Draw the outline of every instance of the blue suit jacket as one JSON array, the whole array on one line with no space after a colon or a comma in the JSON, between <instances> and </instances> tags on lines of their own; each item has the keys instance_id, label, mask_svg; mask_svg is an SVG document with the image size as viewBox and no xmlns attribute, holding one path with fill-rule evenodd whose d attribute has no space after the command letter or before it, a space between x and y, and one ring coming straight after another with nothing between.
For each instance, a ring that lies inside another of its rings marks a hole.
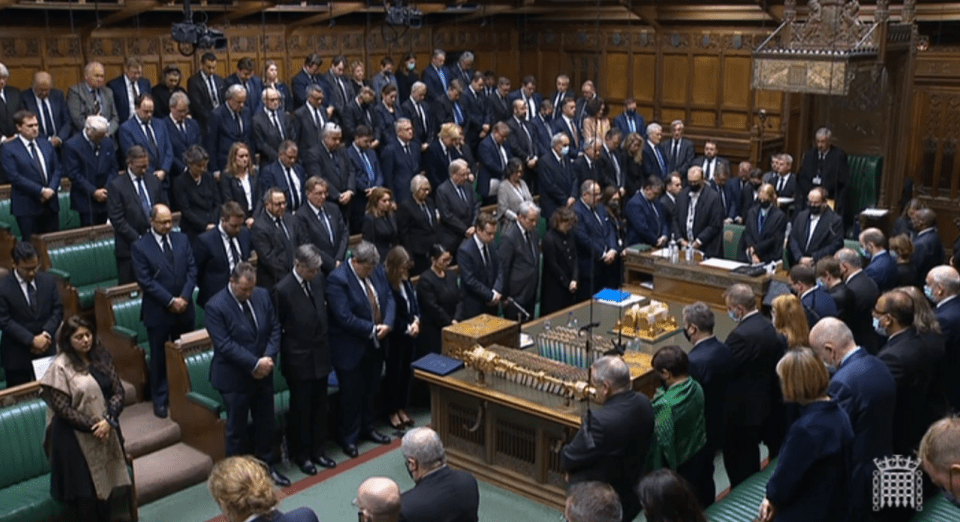
<instances>
[{"instance_id":1,"label":"blue suit jacket","mask_svg":"<svg viewBox=\"0 0 960 522\"><path fill-rule=\"evenodd\" d=\"M59 211L59 201L56 194L45 203L41 203L40 194L43 188L51 188L54 192L58 192L61 178L60 164L54 147L46 139L36 139L35 143L46 164L47 182L43 183L43 174L27 148L18 137L0 147L0 164L12 187L11 194L11 213L15 216L32 216L41 214L45 205L55 212Z\"/></svg>"},{"instance_id":2,"label":"blue suit jacket","mask_svg":"<svg viewBox=\"0 0 960 522\"><path fill-rule=\"evenodd\" d=\"M399 203L411 198L410 183L413 177L422 170L420 166L421 162L420 144L415 141L409 143L410 154L405 154L402 147L398 141L393 141L381 152L381 168L383 175L384 186L392 190L395 202ZM358 184L361 177L357 176Z\"/></svg>"},{"instance_id":3,"label":"blue suit jacket","mask_svg":"<svg viewBox=\"0 0 960 522\"><path fill-rule=\"evenodd\" d=\"M250 136L252 127L251 111L245 107L240 111L243 129L239 129L227 104L225 102L210 114L207 130L207 150L210 156L209 171L216 171L221 170L226 166L228 153L232 145L236 142L243 142L252 148Z\"/></svg>"},{"instance_id":4,"label":"blue suit jacket","mask_svg":"<svg viewBox=\"0 0 960 522\"><path fill-rule=\"evenodd\" d=\"M194 322L193 292L196 285L197 269L188 239L185 234L178 232L170 232L169 237L174 256L173 266L169 263L152 233L148 231L133 244L131 254L136 279L143 292L143 300L141 308L141 318L146 327L161 327L171 325L178 321ZM182 314L174 314L166 309L174 297L182 297L188 301L187 310Z\"/></svg>"},{"instance_id":5,"label":"blue suit jacket","mask_svg":"<svg viewBox=\"0 0 960 522\"><path fill-rule=\"evenodd\" d=\"M945 371L947 375L956 376L960 363L960 350L955 349L960 345L960 298L956 297L934 308L940 326L944 341L944 345L951 348L946 350L945 361ZM960 380L954 378L948 381L947 389L948 397L951 407L955 409L960 409Z\"/></svg>"},{"instance_id":6,"label":"blue suit jacket","mask_svg":"<svg viewBox=\"0 0 960 522\"><path fill-rule=\"evenodd\" d=\"M118 120L121 125L129 119L133 115L130 111L129 106L131 102L128 95L125 75L122 75L107 82L107 87L111 88L118 116ZM141 77L136 81L139 94L148 94L152 92L150 82L145 78Z\"/></svg>"},{"instance_id":7,"label":"blue suit jacket","mask_svg":"<svg viewBox=\"0 0 960 522\"><path fill-rule=\"evenodd\" d=\"M374 342L372 335L375 326L368 296L353 271L349 260L340 264L327 278L327 301L333 305L328 307L329 327L329 343L331 350L331 360L335 369L350 370L358 366L366 349L376 349L380 345ZM396 304L381 264L371 274L369 279L374 288L380 308L382 324L393 325L396 317Z\"/></svg>"},{"instance_id":8,"label":"blue suit jacket","mask_svg":"<svg viewBox=\"0 0 960 522\"><path fill-rule=\"evenodd\" d=\"M221 237L219 226L206 231L197 236L195 257L198 271L198 284L199 290L196 303L202 308L212 296L227 286L230 278L230 269L228 256ZM241 227L237 240L239 244L241 261L249 259L251 250L250 233L246 227Z\"/></svg>"},{"instance_id":9,"label":"blue suit jacket","mask_svg":"<svg viewBox=\"0 0 960 522\"><path fill-rule=\"evenodd\" d=\"M724 199L721 202L721 206L725 200L726 206L724 209L724 218L733 220L741 214L739 208L741 195L738 184L730 180L721 189L712 179L709 184L717 191L718 195L722 195Z\"/></svg>"},{"instance_id":10,"label":"blue suit jacket","mask_svg":"<svg viewBox=\"0 0 960 522\"><path fill-rule=\"evenodd\" d=\"M246 84L248 90L245 105L252 112L258 110L262 105L262 98L263 84L261 79L253 74ZM224 83L225 89L232 85L241 83L238 75L234 73L224 79Z\"/></svg>"},{"instance_id":11,"label":"blue suit jacket","mask_svg":"<svg viewBox=\"0 0 960 522\"><path fill-rule=\"evenodd\" d=\"M542 206L544 218L548 220L558 208L564 207L570 197L576 198L578 190L577 183L577 176L569 159L565 158L563 163L557 160L557 156L552 149L542 156L538 162L538 179L540 186L540 205Z\"/></svg>"},{"instance_id":12,"label":"blue suit jacket","mask_svg":"<svg viewBox=\"0 0 960 522\"><path fill-rule=\"evenodd\" d=\"M660 237L669 237L669 230L662 207L657 199L650 203L644 196L642 191L638 191L627 203L625 209L625 215L627 222L627 245L633 245L639 243L654 245ZM651 204L655 207L656 212L651 208Z\"/></svg>"},{"instance_id":13,"label":"blue suit jacket","mask_svg":"<svg viewBox=\"0 0 960 522\"><path fill-rule=\"evenodd\" d=\"M312 84L320 86L321 84L319 76L312 76L307 73L302 69L291 79L291 87L293 99L286 107L291 111L303 106L306 101L306 90L308 86Z\"/></svg>"},{"instance_id":14,"label":"blue suit jacket","mask_svg":"<svg viewBox=\"0 0 960 522\"><path fill-rule=\"evenodd\" d=\"M166 127L167 134L172 150L171 175L179 175L184 172L186 165L181 158L183 154L191 145L203 145L203 137L201 131L200 124L194 118L186 118L184 121L185 132L181 132L170 117L167 117L162 120Z\"/></svg>"},{"instance_id":15,"label":"blue suit jacket","mask_svg":"<svg viewBox=\"0 0 960 522\"><path fill-rule=\"evenodd\" d=\"M347 154L352 164L355 174L358 192L371 188L384 185L384 178L379 161L375 153L369 149L362 151L358 151L358 148L350 145L347 149ZM372 181L367 172L366 167L360 155L362 154L367 157L374 175ZM407 192L409 195L409 182L407 185ZM396 191L394 193L396 199ZM399 201L399 197L395 200Z\"/></svg>"},{"instance_id":16,"label":"blue suit jacket","mask_svg":"<svg viewBox=\"0 0 960 522\"><path fill-rule=\"evenodd\" d=\"M861 348L844 360L830 381L828 394L838 402L850 419L854 434L852 461L851 500L851 508L863 513L871 505L872 473L876 468L873 462L874 458L892 455L893 410L892 406L896 401L896 384L887 366L878 359Z\"/></svg>"},{"instance_id":17,"label":"blue suit jacket","mask_svg":"<svg viewBox=\"0 0 960 522\"><path fill-rule=\"evenodd\" d=\"M282 166L278 160L269 164L261 170L259 183L261 188L261 194L265 194L271 187L276 187L282 190L285 194L287 202L287 211L290 212L297 210L293 205L289 184L286 175ZM298 176L300 183L300 188L299 201L302 205L306 200L305 183L305 178L303 168L298 162L292 168L294 175Z\"/></svg>"},{"instance_id":18,"label":"blue suit jacket","mask_svg":"<svg viewBox=\"0 0 960 522\"><path fill-rule=\"evenodd\" d=\"M723 447L726 432L727 418L725 397L736 367L736 362L730 349L715 336L702 341L692 348L689 354L689 375L702 385L705 401L704 412L706 420L707 442L709 448L719 448Z\"/></svg>"},{"instance_id":19,"label":"blue suit jacket","mask_svg":"<svg viewBox=\"0 0 960 522\"><path fill-rule=\"evenodd\" d=\"M49 104L54 128L52 134L58 136L62 141L66 141L72 134L72 127L69 113L63 92L57 89L51 89L48 95ZM50 136L51 132L45 132L43 121L39 107L39 103L32 89L28 89L20 92L21 102L24 108L38 115L38 121L40 125L41 136Z\"/></svg>"},{"instance_id":20,"label":"blue suit jacket","mask_svg":"<svg viewBox=\"0 0 960 522\"><path fill-rule=\"evenodd\" d=\"M562 133L566 135L570 140L568 157L572 160L578 157L583 141L579 128L574 119L572 122L573 126L572 131L562 116L555 116L551 123L553 134Z\"/></svg>"},{"instance_id":21,"label":"blue suit jacket","mask_svg":"<svg viewBox=\"0 0 960 522\"><path fill-rule=\"evenodd\" d=\"M135 145L139 145L147 151L150 160L148 169L151 173L159 169L170 174L173 160L173 151L172 144L168 135L166 125L155 119L151 119L149 124L154 134L157 144L156 149L145 133L138 119L135 117L124 121L120 126L118 134L119 143L124 157L126 150Z\"/></svg>"},{"instance_id":22,"label":"blue suit jacket","mask_svg":"<svg viewBox=\"0 0 960 522\"><path fill-rule=\"evenodd\" d=\"M421 74L421 81L427 86L428 92L428 98L432 100L438 100L446 95L446 89L437 71L432 64L428 64ZM446 79L448 86L451 79L445 69L443 73L447 76Z\"/></svg>"},{"instance_id":23,"label":"blue suit jacket","mask_svg":"<svg viewBox=\"0 0 960 522\"><path fill-rule=\"evenodd\" d=\"M97 213L106 212L106 202L98 202L92 198L93 192L100 188L105 188L110 178L118 174L115 143L109 136L101 139L99 156L95 154L93 146L81 133L67 140L62 147L63 172L65 176L71 180L71 208L79 213L84 214L92 211Z\"/></svg>"},{"instance_id":24,"label":"blue suit jacket","mask_svg":"<svg viewBox=\"0 0 960 522\"><path fill-rule=\"evenodd\" d=\"M457 257L463 294L462 310L463 318L468 319L486 311L488 302L492 300L494 291L503 294L503 275L500 267L498 251L492 244L487 247L490 257L490 266L485 266L480 250L477 246L475 240L471 237L462 241L457 253Z\"/></svg>"},{"instance_id":25,"label":"blue suit jacket","mask_svg":"<svg viewBox=\"0 0 960 522\"><path fill-rule=\"evenodd\" d=\"M595 210L601 221L600 223L582 200L578 199L573 207L578 217L578 221L573 230L576 242L580 275L582 281L589 281L590 275L596 263L600 263L600 258L608 249L617 249L617 241L615 229L606 212L605 208L598 204Z\"/></svg>"},{"instance_id":26,"label":"blue suit jacket","mask_svg":"<svg viewBox=\"0 0 960 522\"><path fill-rule=\"evenodd\" d=\"M660 145L653 145L648 141L643 148L642 155L643 161L641 166L644 177L656 176L663 180L672 172L672 166L670 162L669 156ZM661 169L658 161L652 147L657 147L661 155L665 169ZM685 173L681 173L681 178L686 179Z\"/></svg>"},{"instance_id":27,"label":"blue suit jacket","mask_svg":"<svg viewBox=\"0 0 960 522\"><path fill-rule=\"evenodd\" d=\"M644 117L639 113L635 111L632 115L624 112L614 118L613 126L621 130L624 136L628 135L631 131L629 123L631 119L635 123L636 132L646 139L646 123Z\"/></svg>"},{"instance_id":28,"label":"blue suit jacket","mask_svg":"<svg viewBox=\"0 0 960 522\"><path fill-rule=\"evenodd\" d=\"M504 178L505 166L498 149L502 148L508 161L512 157L506 140L503 144L498 145L491 134L482 140L479 145L477 153L480 164L480 170L477 179L477 189L481 198L488 197L490 184L492 179L502 180Z\"/></svg>"},{"instance_id":29,"label":"blue suit jacket","mask_svg":"<svg viewBox=\"0 0 960 522\"><path fill-rule=\"evenodd\" d=\"M259 385L272 388L273 375L269 375L257 382L252 373L261 357L271 357L276 361L280 345L280 325L276 318L269 291L257 286L248 300L256 319L256 328L252 325L227 287L213 296L205 307L206 327L215 349L210 371L210 383L220 392L248 392Z\"/></svg>"},{"instance_id":30,"label":"blue suit jacket","mask_svg":"<svg viewBox=\"0 0 960 522\"><path fill-rule=\"evenodd\" d=\"M801 300L804 307L816 313L818 317L816 319L818 320L824 317L837 317L839 313L835 302L829 293L820 286L816 286L812 291L804 295ZM812 328L813 324L808 325Z\"/></svg>"},{"instance_id":31,"label":"blue suit jacket","mask_svg":"<svg viewBox=\"0 0 960 522\"><path fill-rule=\"evenodd\" d=\"M883 251L872 257L869 264L862 269L869 277L875 281L881 292L885 292L896 287L898 283L898 274L897 265L888 251ZM922 277L927 276L924 273Z\"/></svg>"}]
</instances>

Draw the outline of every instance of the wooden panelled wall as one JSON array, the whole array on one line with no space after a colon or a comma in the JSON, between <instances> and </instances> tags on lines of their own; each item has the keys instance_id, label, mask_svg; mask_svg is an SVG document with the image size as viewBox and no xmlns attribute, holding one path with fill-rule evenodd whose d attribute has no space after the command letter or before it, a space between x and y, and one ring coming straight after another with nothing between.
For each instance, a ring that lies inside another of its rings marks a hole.
<instances>
[{"instance_id":1,"label":"wooden panelled wall","mask_svg":"<svg viewBox=\"0 0 960 522\"><path fill-rule=\"evenodd\" d=\"M766 149L781 150L791 112L783 108L788 97L779 92L750 90L751 66L750 52L770 32L765 30L695 29L656 31L637 26L603 26L598 33L594 27L517 26L502 24L481 28L478 24L469 28L445 25L410 31L397 42L385 42L379 26L363 27L301 28L287 34L281 25L227 27L228 50L218 52L220 74L230 74L238 58L252 57L261 65L269 58L279 63L282 79L297 73L305 56L316 50L326 58L339 54L366 62L368 75L379 70L379 60L387 54L397 60L409 50L418 55L418 69L427 65L432 48L439 47L451 52L471 49L477 56L477 69L491 69L513 81L515 89L524 75L532 75L538 79L539 91L547 95L554 90L554 79L560 72L570 75L575 91L585 79L593 79L615 115L622 109L623 99L633 95L647 121L669 122L677 118L687 122L687 134L695 138L700 151L704 137L721 137L721 154L736 160L759 155L758 109L765 109L769 117L762 138ZM154 82L165 64L178 64L188 77L196 70L198 57L182 57L165 30L139 31L119 28L94 32L90 37L49 29L1 28L0 59L11 71L11 85L29 86L33 72L43 67L54 75L56 87L64 90L81 79L84 61L96 59L105 64L108 79L120 74L125 56L136 55L144 61L144 74ZM736 150L723 150L723 143L731 143Z\"/></svg>"},{"instance_id":2,"label":"wooden panelled wall","mask_svg":"<svg viewBox=\"0 0 960 522\"><path fill-rule=\"evenodd\" d=\"M913 93L913 119L906 144L908 148L906 175L914 179L916 195L925 201L937 212L941 237L949 247L958 235L958 226L956 222L960 217L960 48L931 48L917 54Z\"/></svg>"}]
</instances>

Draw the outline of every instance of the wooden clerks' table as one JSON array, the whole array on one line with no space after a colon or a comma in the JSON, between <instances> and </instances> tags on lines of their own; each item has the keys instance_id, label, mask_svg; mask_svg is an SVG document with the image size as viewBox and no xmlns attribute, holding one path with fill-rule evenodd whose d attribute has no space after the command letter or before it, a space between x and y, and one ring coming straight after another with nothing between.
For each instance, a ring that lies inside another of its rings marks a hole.
<instances>
[{"instance_id":1,"label":"wooden clerks' table","mask_svg":"<svg viewBox=\"0 0 960 522\"><path fill-rule=\"evenodd\" d=\"M560 450L574 435L587 408L585 400L567 400L561 396L487 372L483 383L479 383L476 369L467 367L444 377L417 370L414 375L430 384L432 425L443 440L450 465L471 471L477 478L559 510L563 509L566 487L564 473L560 466ZM590 319L589 302L586 302L520 327L514 322L484 315L444 330L444 352L452 354L461 348L480 344L502 350L512 338L516 347L520 329L535 340L549 319L552 327L565 326L571 317L584 326ZM627 355L635 388L651 396L657 383L649 364L649 354L665 344L685 344L679 328L652 343L641 341L640 351ZM593 333L611 340L616 337L610 331L615 327L619 314L618 307L594 303L593 318L601 324ZM680 320L680 305L672 305L669 313ZM536 346L524 350L537 354Z\"/></svg>"}]
</instances>

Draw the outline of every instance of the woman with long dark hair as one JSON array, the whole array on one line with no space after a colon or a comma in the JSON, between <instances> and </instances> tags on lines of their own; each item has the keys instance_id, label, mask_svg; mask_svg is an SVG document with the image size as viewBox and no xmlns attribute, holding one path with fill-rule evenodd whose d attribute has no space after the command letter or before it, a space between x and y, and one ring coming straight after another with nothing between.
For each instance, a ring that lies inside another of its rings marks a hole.
<instances>
[{"instance_id":1,"label":"woman with long dark hair","mask_svg":"<svg viewBox=\"0 0 960 522\"><path fill-rule=\"evenodd\" d=\"M647 474L641 481L637 489L645 518L649 522L706 522L705 517L692 491L684 479L670 469L662 468Z\"/></svg>"},{"instance_id":2,"label":"woman with long dark hair","mask_svg":"<svg viewBox=\"0 0 960 522\"><path fill-rule=\"evenodd\" d=\"M452 256L441 244L434 244L430 250L431 267L421 274L417 287L418 301L422 312L421 323L421 353L441 353L442 344L441 337L442 328L457 322L460 305L462 298L462 291L458 284L457 275L448 271Z\"/></svg>"},{"instance_id":3,"label":"woman with long dark hair","mask_svg":"<svg viewBox=\"0 0 960 522\"><path fill-rule=\"evenodd\" d=\"M384 262L387 279L393 292L396 305L395 323L391 326L386 353L386 372L382 394L384 405L390 423L396 430L414 423L405 411L409 398L412 373L410 366L417 351L417 345L420 332L420 310L416 294L409 278L409 271L413 264L411 257L401 245L391 249L387 255Z\"/></svg>"}]
</instances>

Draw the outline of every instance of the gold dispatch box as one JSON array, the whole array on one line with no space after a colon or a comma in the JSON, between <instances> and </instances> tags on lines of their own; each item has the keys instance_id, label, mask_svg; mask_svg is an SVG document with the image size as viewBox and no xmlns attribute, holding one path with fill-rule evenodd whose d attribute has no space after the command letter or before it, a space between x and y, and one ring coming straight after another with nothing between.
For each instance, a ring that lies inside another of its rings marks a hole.
<instances>
[{"instance_id":1,"label":"gold dispatch box","mask_svg":"<svg viewBox=\"0 0 960 522\"><path fill-rule=\"evenodd\" d=\"M485 347L495 344L511 348L520 348L520 323L510 320L486 314L482 314L468 320L442 328L442 353L447 356L462 359L459 354L463 351L468 351L478 344Z\"/></svg>"}]
</instances>

